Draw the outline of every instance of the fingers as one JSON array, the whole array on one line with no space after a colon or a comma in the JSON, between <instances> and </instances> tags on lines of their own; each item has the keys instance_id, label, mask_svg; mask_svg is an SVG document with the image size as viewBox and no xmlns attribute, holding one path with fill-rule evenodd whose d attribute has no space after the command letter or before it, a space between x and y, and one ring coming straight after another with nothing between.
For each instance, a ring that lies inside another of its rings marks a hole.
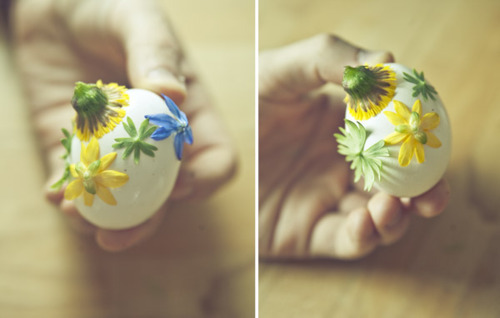
<instances>
[{"instance_id":1,"label":"fingers","mask_svg":"<svg viewBox=\"0 0 500 318\"><path fill-rule=\"evenodd\" d=\"M194 140L193 145L187 145L184 149L185 155L183 159L176 184L170 196L171 200L203 199L209 196L232 178L237 169L237 157L235 148L223 122L212 103L209 95L202 84L189 65L185 63L183 68L188 78L188 89L189 93L183 105L183 109L187 115L193 132Z\"/></svg>"},{"instance_id":2,"label":"fingers","mask_svg":"<svg viewBox=\"0 0 500 318\"><path fill-rule=\"evenodd\" d=\"M449 185L446 179L441 179L432 189L425 193L417 197L410 200L410 207L417 215L428 218L437 216L443 212L447 205L449 201L451 193Z\"/></svg>"},{"instance_id":3,"label":"fingers","mask_svg":"<svg viewBox=\"0 0 500 318\"><path fill-rule=\"evenodd\" d=\"M98 229L96 233L96 240L99 246L106 251L117 252L125 250L141 243L151 237L156 231L162 220L164 215L163 208L162 208L152 217L144 223L138 226L129 229L121 230L114 230Z\"/></svg>"},{"instance_id":4,"label":"fingers","mask_svg":"<svg viewBox=\"0 0 500 318\"><path fill-rule=\"evenodd\" d=\"M405 232L409 224L410 219L409 218L410 214L404 211L403 207L399 199L382 192L379 192L372 197L368 203L368 209L372 218L380 238L380 242L385 245L391 244L400 239Z\"/></svg>"},{"instance_id":5,"label":"fingers","mask_svg":"<svg viewBox=\"0 0 500 318\"><path fill-rule=\"evenodd\" d=\"M378 246L391 244L399 240L406 231L409 224L409 214L404 212L401 204L398 199L389 195L380 192L372 197L368 202L366 207L357 207L348 214L336 213L329 213L319 220L312 232L309 252L312 257L330 257L342 259L357 259L366 255L372 251ZM356 205L356 203L352 202L350 203Z\"/></svg>"},{"instance_id":6,"label":"fingers","mask_svg":"<svg viewBox=\"0 0 500 318\"><path fill-rule=\"evenodd\" d=\"M133 228L122 230L110 230L99 228L85 220L80 214L72 201L62 200L60 206L60 208L73 230L81 234L90 235L94 235L97 243L103 250L114 252L124 251L143 242L152 236L160 225L164 215L165 206L161 207L158 212L145 222Z\"/></svg>"},{"instance_id":7,"label":"fingers","mask_svg":"<svg viewBox=\"0 0 500 318\"><path fill-rule=\"evenodd\" d=\"M114 17L114 28L124 45L129 79L133 87L141 88L165 94L174 100L178 105L182 103L186 95L186 88L180 66L183 58L183 50L165 16L163 9L154 1L132 1L117 5Z\"/></svg>"},{"instance_id":8,"label":"fingers","mask_svg":"<svg viewBox=\"0 0 500 318\"><path fill-rule=\"evenodd\" d=\"M322 34L275 50L261 53L259 65L259 95L263 98L267 98L275 100L284 100L291 99L321 86L327 82L341 84L345 65L355 65L367 63L376 63L393 62L391 53L366 50L351 44L336 36L328 34Z\"/></svg>"}]
</instances>

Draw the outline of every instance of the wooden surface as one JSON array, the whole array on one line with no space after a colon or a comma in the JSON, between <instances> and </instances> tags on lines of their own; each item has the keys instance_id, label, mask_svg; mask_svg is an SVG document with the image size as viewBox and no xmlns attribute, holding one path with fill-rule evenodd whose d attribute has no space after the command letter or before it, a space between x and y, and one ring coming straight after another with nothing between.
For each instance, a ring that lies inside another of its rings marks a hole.
<instances>
[{"instance_id":1,"label":"wooden surface","mask_svg":"<svg viewBox=\"0 0 500 318\"><path fill-rule=\"evenodd\" d=\"M272 48L323 32L332 32L367 48L391 50L400 63L425 71L426 76L436 87L448 109L453 131L453 154L447 175L453 191L451 202L444 214L433 220L414 219L406 236L394 246L382 248L363 260L354 262L327 261L267 263L261 262L259 270L259 301L261 318L328 317L408 317L500 317L500 169L498 163L500 152L500 81L498 76L500 69L500 1L494 0L469 1L465 0L433 1L383 1L262 0L259 7L260 27L259 33L260 49Z\"/></svg>"},{"instance_id":2,"label":"wooden surface","mask_svg":"<svg viewBox=\"0 0 500 318\"><path fill-rule=\"evenodd\" d=\"M238 149L241 169L235 179L213 198L204 203L175 205L169 212L157 234L145 244L122 253L114 254L100 251L92 239L83 238L72 232L57 210L44 201L41 190L45 177L41 160L37 152L24 98L4 37L0 40L0 132L1 136L0 181L0 317L70 317L74 318L105 317L254 317L254 311L254 105L254 4L249 1L165 1L165 6L178 32L209 87Z\"/></svg>"}]
</instances>

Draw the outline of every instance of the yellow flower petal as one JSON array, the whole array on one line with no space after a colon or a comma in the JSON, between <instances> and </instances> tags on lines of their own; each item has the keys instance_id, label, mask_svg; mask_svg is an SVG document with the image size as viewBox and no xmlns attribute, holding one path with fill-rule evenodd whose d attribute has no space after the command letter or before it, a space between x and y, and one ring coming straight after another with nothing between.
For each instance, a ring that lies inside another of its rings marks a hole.
<instances>
[{"instance_id":1,"label":"yellow flower petal","mask_svg":"<svg viewBox=\"0 0 500 318\"><path fill-rule=\"evenodd\" d=\"M99 172L106 170L109 166L113 163L117 156L117 152L113 152L106 155L101 158L101 164L99 168Z\"/></svg>"},{"instance_id":2,"label":"yellow flower petal","mask_svg":"<svg viewBox=\"0 0 500 318\"><path fill-rule=\"evenodd\" d=\"M87 206L91 206L93 205L94 195L89 193L85 191L83 191L84 204Z\"/></svg>"},{"instance_id":3,"label":"yellow flower petal","mask_svg":"<svg viewBox=\"0 0 500 318\"><path fill-rule=\"evenodd\" d=\"M412 136L409 136L403 143L400 149L398 160L399 164L404 167L409 165L410 162L413 156L415 149L415 144L416 142Z\"/></svg>"},{"instance_id":4,"label":"yellow flower petal","mask_svg":"<svg viewBox=\"0 0 500 318\"><path fill-rule=\"evenodd\" d=\"M127 174L112 170L106 170L99 173L99 174L95 179L99 184L105 187L114 188L116 188L122 186L129 180L129 176Z\"/></svg>"},{"instance_id":5,"label":"yellow flower petal","mask_svg":"<svg viewBox=\"0 0 500 318\"><path fill-rule=\"evenodd\" d=\"M399 101L395 100L392 102L394 103L394 107L395 109L397 114L404 118L406 122L404 122L408 124L411 113L408 107L403 103Z\"/></svg>"},{"instance_id":6,"label":"yellow flower petal","mask_svg":"<svg viewBox=\"0 0 500 318\"><path fill-rule=\"evenodd\" d=\"M439 139L431 132L426 132L427 136L427 141L426 145L427 145L433 148L438 148L442 145Z\"/></svg>"},{"instance_id":7,"label":"yellow flower petal","mask_svg":"<svg viewBox=\"0 0 500 318\"><path fill-rule=\"evenodd\" d=\"M78 172L77 174L75 167L77 166L75 164L71 164L69 168L70 168L70 172L71 174L74 178L78 178L79 176Z\"/></svg>"},{"instance_id":8,"label":"yellow flower petal","mask_svg":"<svg viewBox=\"0 0 500 318\"><path fill-rule=\"evenodd\" d=\"M69 183L65 190L64 194L64 198L67 200L73 200L81 195L81 194L83 190L83 183L80 179L76 179Z\"/></svg>"},{"instance_id":9,"label":"yellow flower petal","mask_svg":"<svg viewBox=\"0 0 500 318\"><path fill-rule=\"evenodd\" d=\"M415 142L414 145L415 152L417 160L419 163L423 163L425 160L424 145L419 142Z\"/></svg>"},{"instance_id":10,"label":"yellow flower petal","mask_svg":"<svg viewBox=\"0 0 500 318\"><path fill-rule=\"evenodd\" d=\"M432 130L438 127L440 122L440 118L438 114L434 112L433 112L425 114L422 118L421 127L424 131Z\"/></svg>"},{"instance_id":11,"label":"yellow flower petal","mask_svg":"<svg viewBox=\"0 0 500 318\"><path fill-rule=\"evenodd\" d=\"M96 138L92 137L89 143L86 148L83 147L83 143L82 142L82 146L81 161L87 166L88 166L93 162L99 159L99 144Z\"/></svg>"},{"instance_id":12,"label":"yellow flower petal","mask_svg":"<svg viewBox=\"0 0 500 318\"><path fill-rule=\"evenodd\" d=\"M397 132L393 132L384 139L385 143L389 145L394 145L399 143L403 141L407 136L408 138L408 134L405 134Z\"/></svg>"},{"instance_id":13,"label":"yellow flower petal","mask_svg":"<svg viewBox=\"0 0 500 318\"><path fill-rule=\"evenodd\" d=\"M97 193L98 197L106 203L110 205L116 205L117 203L117 202L110 190L105 187L101 186L99 186L97 190Z\"/></svg>"},{"instance_id":14,"label":"yellow flower petal","mask_svg":"<svg viewBox=\"0 0 500 318\"><path fill-rule=\"evenodd\" d=\"M418 113L419 117L423 116L422 115L422 110L421 101L418 99L417 99L414 104L412 108L412 112L414 112Z\"/></svg>"},{"instance_id":15,"label":"yellow flower petal","mask_svg":"<svg viewBox=\"0 0 500 318\"><path fill-rule=\"evenodd\" d=\"M385 111L384 114L391 123L392 124L395 126L401 125L403 124L407 124L407 121L403 117L396 113L388 111Z\"/></svg>"}]
</instances>

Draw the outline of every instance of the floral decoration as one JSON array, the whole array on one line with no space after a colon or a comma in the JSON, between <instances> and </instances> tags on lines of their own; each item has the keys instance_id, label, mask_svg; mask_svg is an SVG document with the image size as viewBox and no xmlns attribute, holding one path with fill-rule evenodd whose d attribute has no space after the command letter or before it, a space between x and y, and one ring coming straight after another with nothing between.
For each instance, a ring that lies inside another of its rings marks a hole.
<instances>
[{"instance_id":1,"label":"floral decoration","mask_svg":"<svg viewBox=\"0 0 500 318\"><path fill-rule=\"evenodd\" d=\"M389 152L383 140L381 140L365 150L364 149L367 137L367 133L366 130L362 124L358 122L357 124L351 121L346 119L346 129L341 127L339 128L342 134L334 134L338 143L338 152L341 154L346 156L346 161L352 162L350 168L355 172L355 182L359 181L360 177L364 175L364 188L366 191L370 191L375 181L379 181L381 177L381 173L383 165L381 158L389 156Z\"/></svg>"},{"instance_id":2,"label":"floral decoration","mask_svg":"<svg viewBox=\"0 0 500 318\"><path fill-rule=\"evenodd\" d=\"M173 116L163 113L150 115L146 115L145 118L149 119L149 122L155 125L159 126L151 136L152 139L158 141L168 138L171 134L175 133L174 146L177 159L181 161L183 151L184 143L191 144L193 143L193 137L191 128L189 125L187 117L170 98L162 94L162 96L168 108L173 115Z\"/></svg>"},{"instance_id":3,"label":"floral decoration","mask_svg":"<svg viewBox=\"0 0 500 318\"><path fill-rule=\"evenodd\" d=\"M374 66L367 66L369 65L354 67L346 66L344 73L342 84L347 94L344 100L348 107L350 114L357 120L366 120L380 113L389 103L395 95L396 83L396 76L394 71L388 66L382 64L378 64Z\"/></svg>"},{"instance_id":4,"label":"floral decoration","mask_svg":"<svg viewBox=\"0 0 500 318\"><path fill-rule=\"evenodd\" d=\"M75 86L74 95L71 102L76 114L74 121L74 131L76 131L76 136L82 141L88 141L93 136L100 138L107 133L113 130L122 120L125 115L125 110L122 108L129 105L129 98L125 86L121 86L116 83L103 84L101 80L97 80L96 84L88 84L81 82L77 82Z\"/></svg>"},{"instance_id":5,"label":"floral decoration","mask_svg":"<svg viewBox=\"0 0 500 318\"><path fill-rule=\"evenodd\" d=\"M73 200L82 195L86 206L92 206L94 201L95 194L106 203L110 205L116 205L117 201L109 189L123 186L129 179L128 175L124 173L108 169L115 159L118 153L113 152L106 155L99 159L99 144L96 137L92 137L87 147L82 143L79 163L70 165L70 173L75 178L66 188L64 195L65 199L69 200Z\"/></svg>"},{"instance_id":6,"label":"floral decoration","mask_svg":"<svg viewBox=\"0 0 500 318\"><path fill-rule=\"evenodd\" d=\"M158 148L155 146L146 142L145 139L149 138L158 127L156 126L150 126L148 119L145 119L141 124L138 132L134 123L130 117L127 117L127 122L123 122L123 126L126 131L130 137L118 138L115 139L116 143L112 145L113 148L118 149L125 148L121 158L126 159L130 154L134 153L134 160L135 164L139 164L141 152L151 157L155 156L154 150L155 152Z\"/></svg>"},{"instance_id":7,"label":"floral decoration","mask_svg":"<svg viewBox=\"0 0 500 318\"><path fill-rule=\"evenodd\" d=\"M65 153L63 154L61 158L65 161L65 168L63 174L63 175L57 182L52 185L51 186L52 189L60 190L63 185L70 177L71 176L70 171L70 166L68 162L68 159L70 155L71 151L72 138L73 136L74 135L70 134L68 130L63 128L62 131L65 137L61 139L61 143L65 149Z\"/></svg>"},{"instance_id":8,"label":"floral decoration","mask_svg":"<svg viewBox=\"0 0 500 318\"><path fill-rule=\"evenodd\" d=\"M423 96L424 100L428 100L428 98L435 100L435 96L437 93L435 89L432 85L428 84L424 77L424 72L419 73L413 68L413 75L403 72L404 80L405 80L414 84L412 97L416 97L419 95Z\"/></svg>"},{"instance_id":9,"label":"floral decoration","mask_svg":"<svg viewBox=\"0 0 500 318\"><path fill-rule=\"evenodd\" d=\"M397 112L385 111L384 113L388 119L395 127L395 131L386 137L384 140L387 145L394 145L402 143L399 153L398 160L399 164L404 167L409 165L414 155L419 163L425 162L424 144L436 149L441 146L441 142L431 131L439 126L440 120L439 115L434 112L429 112L422 116L422 110L421 101L417 98L411 110L403 103L394 99L394 107Z\"/></svg>"}]
</instances>

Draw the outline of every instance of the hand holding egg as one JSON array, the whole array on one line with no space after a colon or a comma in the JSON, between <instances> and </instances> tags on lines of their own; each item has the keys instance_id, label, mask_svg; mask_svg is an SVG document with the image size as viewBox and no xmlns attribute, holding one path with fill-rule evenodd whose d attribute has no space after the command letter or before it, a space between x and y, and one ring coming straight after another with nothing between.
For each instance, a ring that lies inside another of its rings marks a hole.
<instances>
[{"instance_id":1,"label":"hand holding egg","mask_svg":"<svg viewBox=\"0 0 500 318\"><path fill-rule=\"evenodd\" d=\"M161 97L149 91L140 89L127 89L114 83L106 85L99 81L95 84L76 83L72 104L77 113L74 120L74 135L65 132L66 138L61 141L68 152L65 156L67 163L66 173L56 186L61 186L65 181L71 179L64 193L66 200L74 200L76 206L83 217L93 224L105 229L123 229L135 226L145 221L155 213L168 197L175 183L181 160L184 143L192 144L193 140L192 133L185 114L179 110L173 101L165 95Z\"/></svg>"},{"instance_id":2,"label":"hand holding egg","mask_svg":"<svg viewBox=\"0 0 500 318\"><path fill-rule=\"evenodd\" d=\"M373 185L381 190L398 197L415 197L432 188L442 177L447 167L451 152L451 136L450 125L446 111L435 89L425 80L424 75L399 64L381 64L373 66L346 67L342 84L347 94L345 101L347 105L346 118L346 129L340 128L342 134L335 134L339 145L339 153L345 155L355 173L355 182L364 176L365 190L370 190Z\"/></svg>"}]
</instances>

